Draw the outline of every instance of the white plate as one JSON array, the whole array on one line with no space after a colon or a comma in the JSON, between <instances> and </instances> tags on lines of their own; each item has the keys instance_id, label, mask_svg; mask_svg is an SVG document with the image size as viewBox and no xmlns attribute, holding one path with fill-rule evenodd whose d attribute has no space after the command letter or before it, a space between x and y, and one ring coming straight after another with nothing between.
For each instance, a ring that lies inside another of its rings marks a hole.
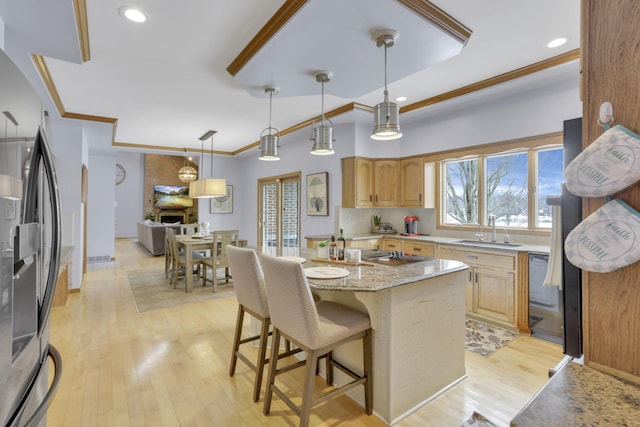
<instances>
[{"instance_id":1,"label":"white plate","mask_svg":"<svg viewBox=\"0 0 640 427\"><path fill-rule=\"evenodd\" d=\"M349 271L343 268L333 267L313 267L304 269L305 274L308 278L319 279L333 279L345 277L349 275Z\"/></svg>"},{"instance_id":2,"label":"white plate","mask_svg":"<svg viewBox=\"0 0 640 427\"><path fill-rule=\"evenodd\" d=\"M305 262L306 260L305 258L293 256L281 256L277 258L293 261L295 261L301 263L301 264Z\"/></svg>"}]
</instances>

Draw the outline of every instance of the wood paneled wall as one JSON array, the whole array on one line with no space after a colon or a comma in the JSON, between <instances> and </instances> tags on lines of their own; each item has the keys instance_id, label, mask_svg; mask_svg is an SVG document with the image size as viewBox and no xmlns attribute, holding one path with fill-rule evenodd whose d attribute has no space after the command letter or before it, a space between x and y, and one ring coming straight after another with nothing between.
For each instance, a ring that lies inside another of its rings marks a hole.
<instances>
[{"instance_id":1,"label":"wood paneled wall","mask_svg":"<svg viewBox=\"0 0 640 427\"><path fill-rule=\"evenodd\" d=\"M615 122L640 134L640 26L640 0L582 0L582 87L583 109L583 148L593 142L604 130L596 123L601 102L609 101L613 104ZM585 272L583 278L583 314L585 363L590 366L640 383L640 262L632 266L607 274ZM640 211L640 183L631 188L616 195ZM584 199L584 216L589 215L603 204L603 200Z\"/></svg>"}]
</instances>

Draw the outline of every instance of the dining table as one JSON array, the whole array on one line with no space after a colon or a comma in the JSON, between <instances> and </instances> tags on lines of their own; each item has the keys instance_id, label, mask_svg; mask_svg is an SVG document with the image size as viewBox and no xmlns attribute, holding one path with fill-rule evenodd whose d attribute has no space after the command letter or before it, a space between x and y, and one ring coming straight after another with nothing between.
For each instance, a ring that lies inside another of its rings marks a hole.
<instances>
[{"instance_id":1,"label":"dining table","mask_svg":"<svg viewBox=\"0 0 640 427\"><path fill-rule=\"evenodd\" d=\"M195 234L187 235L176 235L176 240L179 249L183 249L185 252L185 272L190 272L193 268L193 251L204 250L211 250L213 247L213 232L208 236L203 236ZM193 291L193 274L185 274L185 292L189 293ZM248 241L244 239L238 239L238 246L246 246ZM219 241L217 246L220 246ZM215 274L215 269L212 273Z\"/></svg>"},{"instance_id":2,"label":"dining table","mask_svg":"<svg viewBox=\"0 0 640 427\"><path fill-rule=\"evenodd\" d=\"M193 291L193 274L186 274L193 271L193 251L212 249L213 241L213 236L199 236L191 234L193 235L176 235L176 239L179 249L183 249L185 253L185 292L189 293Z\"/></svg>"}]
</instances>

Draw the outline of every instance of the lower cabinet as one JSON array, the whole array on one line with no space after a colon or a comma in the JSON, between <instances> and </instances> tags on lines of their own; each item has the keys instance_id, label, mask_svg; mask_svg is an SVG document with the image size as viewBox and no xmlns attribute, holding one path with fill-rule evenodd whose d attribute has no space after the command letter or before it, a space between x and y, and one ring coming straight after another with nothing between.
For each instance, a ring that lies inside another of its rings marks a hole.
<instances>
[{"instance_id":1,"label":"lower cabinet","mask_svg":"<svg viewBox=\"0 0 640 427\"><path fill-rule=\"evenodd\" d=\"M379 239L375 239L371 239L347 240L346 245L347 248L358 249L378 249Z\"/></svg>"},{"instance_id":2,"label":"lower cabinet","mask_svg":"<svg viewBox=\"0 0 640 427\"><path fill-rule=\"evenodd\" d=\"M406 254L416 255L430 257L435 257L436 249L436 244L431 242L427 242L410 240L403 240L402 251Z\"/></svg>"},{"instance_id":3,"label":"lower cabinet","mask_svg":"<svg viewBox=\"0 0 640 427\"><path fill-rule=\"evenodd\" d=\"M384 251L402 251L403 249L403 239L383 238L380 245L380 249Z\"/></svg>"},{"instance_id":4,"label":"lower cabinet","mask_svg":"<svg viewBox=\"0 0 640 427\"><path fill-rule=\"evenodd\" d=\"M439 245L438 252L438 258L462 261L470 267L467 277L466 292L466 310L471 317L496 323L512 328L516 328L516 309L517 305L516 296L516 255L493 252L478 252L470 250L463 250L447 246Z\"/></svg>"},{"instance_id":5,"label":"lower cabinet","mask_svg":"<svg viewBox=\"0 0 640 427\"><path fill-rule=\"evenodd\" d=\"M68 298L68 290L70 282L71 282L70 277L71 273L70 262L71 261L67 260L60 263L57 282L56 287L52 301L52 307L58 307L65 306L67 302Z\"/></svg>"}]
</instances>

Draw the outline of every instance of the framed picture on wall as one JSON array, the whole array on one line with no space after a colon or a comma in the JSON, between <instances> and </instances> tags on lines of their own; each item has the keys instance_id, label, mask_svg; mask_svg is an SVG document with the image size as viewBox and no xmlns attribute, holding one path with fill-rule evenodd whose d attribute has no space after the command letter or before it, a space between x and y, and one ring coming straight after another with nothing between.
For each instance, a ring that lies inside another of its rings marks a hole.
<instances>
[{"instance_id":1,"label":"framed picture on wall","mask_svg":"<svg viewBox=\"0 0 640 427\"><path fill-rule=\"evenodd\" d=\"M221 197L215 197L210 199L210 213L216 214L217 213L233 213L233 185L226 185L226 195Z\"/></svg>"},{"instance_id":2,"label":"framed picture on wall","mask_svg":"<svg viewBox=\"0 0 640 427\"><path fill-rule=\"evenodd\" d=\"M312 174L306 176L306 195L307 215L312 216L329 216L328 205L328 175L327 171L322 173Z\"/></svg>"}]
</instances>

